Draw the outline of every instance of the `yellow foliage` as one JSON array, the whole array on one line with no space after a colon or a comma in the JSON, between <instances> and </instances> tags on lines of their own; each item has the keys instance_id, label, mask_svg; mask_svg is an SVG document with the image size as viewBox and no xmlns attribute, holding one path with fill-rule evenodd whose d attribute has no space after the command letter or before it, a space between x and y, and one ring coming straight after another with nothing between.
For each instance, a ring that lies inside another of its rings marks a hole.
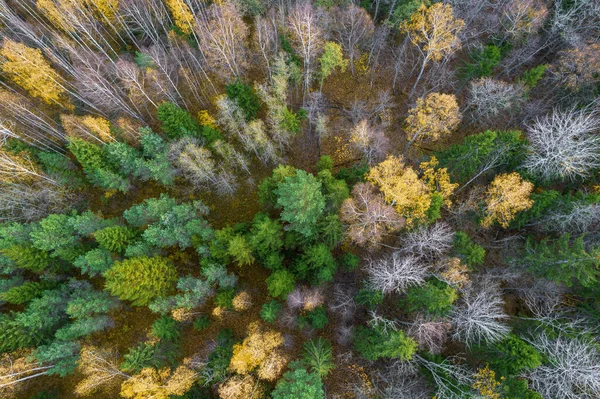
<instances>
[{"instance_id":1,"label":"yellow foliage","mask_svg":"<svg viewBox=\"0 0 600 399\"><path fill-rule=\"evenodd\" d=\"M461 262L459 258L450 258L446 263L443 270L440 274L441 279L442 279L449 284L459 288L462 288L466 286L470 283L469 271L468 267Z\"/></svg>"},{"instance_id":2,"label":"yellow foliage","mask_svg":"<svg viewBox=\"0 0 600 399\"><path fill-rule=\"evenodd\" d=\"M210 114L207 110L202 110L198 112L197 120L201 125L210 127L214 129L217 129L218 127L214 118Z\"/></svg>"},{"instance_id":3,"label":"yellow foliage","mask_svg":"<svg viewBox=\"0 0 600 399\"><path fill-rule=\"evenodd\" d=\"M394 206L397 212L406 219L406 223L409 227L419 220L426 218L426 213L431 203L431 190L429 186L420 179L417 174L412 168L405 165L402 159L394 156L388 156L386 160L375 166L370 169L367 175L367 180L372 182L378 186L383 194L386 201Z\"/></svg>"},{"instance_id":4,"label":"yellow foliage","mask_svg":"<svg viewBox=\"0 0 600 399\"><path fill-rule=\"evenodd\" d=\"M167 368L158 370L151 368L142 369L140 373L125 381L121 386L121 396L130 399L169 399L169 395L183 395L192 387L196 379L196 373L192 370L185 366L180 366L173 371Z\"/></svg>"},{"instance_id":5,"label":"yellow foliage","mask_svg":"<svg viewBox=\"0 0 600 399\"><path fill-rule=\"evenodd\" d=\"M95 7L96 10L110 21L114 20L118 9L119 4L119 0L85 0L89 5Z\"/></svg>"},{"instance_id":6,"label":"yellow foliage","mask_svg":"<svg viewBox=\"0 0 600 399\"><path fill-rule=\"evenodd\" d=\"M498 389L501 383L496 380L494 371L490 369L487 364L484 369L479 369L475 375L475 381L472 386L483 398L488 399L500 399L501 397L500 392L499 394ZM500 377L503 379L505 377Z\"/></svg>"},{"instance_id":7,"label":"yellow foliage","mask_svg":"<svg viewBox=\"0 0 600 399\"><path fill-rule=\"evenodd\" d=\"M436 93L431 93L424 97L417 99L416 104L413 108L409 110L409 114L406 120L406 131L408 140L413 141L417 139L426 139L435 141L444 136L448 136L458 125L462 118L455 95Z\"/></svg>"},{"instance_id":8,"label":"yellow foliage","mask_svg":"<svg viewBox=\"0 0 600 399\"><path fill-rule=\"evenodd\" d=\"M32 351L20 350L11 353L7 353L0 355L0 384L4 386L0 386L0 397L6 399L24 397L19 395L21 384L4 385L16 381L19 378L23 378L29 375L35 375L36 373L34 369L40 365L26 361Z\"/></svg>"},{"instance_id":9,"label":"yellow foliage","mask_svg":"<svg viewBox=\"0 0 600 399\"><path fill-rule=\"evenodd\" d=\"M452 6L448 4L444 4L440 2L432 5L428 7L424 4L411 16L409 20L400 26L400 30L408 33L413 44L422 48L423 52L426 54L426 58L435 61L439 61L445 56L460 48L461 44L458 35L465 25L463 20L454 17Z\"/></svg>"},{"instance_id":10,"label":"yellow foliage","mask_svg":"<svg viewBox=\"0 0 600 399\"><path fill-rule=\"evenodd\" d=\"M486 228L497 222L504 228L508 227L509 223L513 220L517 212L529 209L533 204L533 200L529 199L534 186L531 182L524 181L516 171L509 174L500 174L495 177L488 187L485 196L485 202L486 206L485 215L480 224Z\"/></svg>"},{"instance_id":11,"label":"yellow foliage","mask_svg":"<svg viewBox=\"0 0 600 399\"><path fill-rule=\"evenodd\" d=\"M185 34L191 34L195 22L194 17L190 9L187 5L183 0L166 0L167 7L169 8L174 19L175 25Z\"/></svg>"},{"instance_id":12,"label":"yellow foliage","mask_svg":"<svg viewBox=\"0 0 600 399\"><path fill-rule=\"evenodd\" d=\"M247 375L245 376L235 375L230 378L219 386L218 391L219 398L224 399L258 399L263 397L263 391L254 377Z\"/></svg>"},{"instance_id":13,"label":"yellow foliage","mask_svg":"<svg viewBox=\"0 0 600 399\"><path fill-rule=\"evenodd\" d=\"M234 345L233 350L233 355L231 359L229 369L239 374L247 374L259 367L259 375L270 375L268 370L273 369L273 365L269 363L269 358L274 355L274 351L283 344L283 338L281 333L273 331L263 331L257 322L249 324L248 331L248 335L241 344Z\"/></svg>"},{"instance_id":14,"label":"yellow foliage","mask_svg":"<svg viewBox=\"0 0 600 399\"><path fill-rule=\"evenodd\" d=\"M450 206L452 203L450 197L458 186L458 183L451 183L447 168L436 168L440 163L434 155L428 162L422 162L419 167L422 172L422 180L429 186L432 191L436 191L440 193L444 199L445 206Z\"/></svg>"},{"instance_id":15,"label":"yellow foliage","mask_svg":"<svg viewBox=\"0 0 600 399\"><path fill-rule=\"evenodd\" d=\"M67 0L58 0L58 3L53 0L37 0L36 6L40 11L52 24L66 32L74 32L76 28L65 18L69 15L73 15L74 10L71 3Z\"/></svg>"},{"instance_id":16,"label":"yellow foliage","mask_svg":"<svg viewBox=\"0 0 600 399\"><path fill-rule=\"evenodd\" d=\"M78 116L67 114L63 114L61 117L61 121L66 134L71 137L76 137L90 141L90 136L94 137L101 141L106 142L115 141L111 133L110 122L102 117L96 117L88 115L84 116Z\"/></svg>"},{"instance_id":17,"label":"yellow foliage","mask_svg":"<svg viewBox=\"0 0 600 399\"><path fill-rule=\"evenodd\" d=\"M252 305L251 296L245 291L243 291L238 294L234 297L232 302L233 306L236 311L244 311L249 309Z\"/></svg>"},{"instance_id":18,"label":"yellow foliage","mask_svg":"<svg viewBox=\"0 0 600 399\"><path fill-rule=\"evenodd\" d=\"M171 317L175 320L179 322L185 322L191 320L195 314L184 308L176 308L171 311Z\"/></svg>"},{"instance_id":19,"label":"yellow foliage","mask_svg":"<svg viewBox=\"0 0 600 399\"><path fill-rule=\"evenodd\" d=\"M119 370L119 360L117 352L102 351L92 346L87 345L81 348L78 364L78 372L85 377L76 385L74 392L77 396L89 396L95 392L100 386L105 386L108 384L114 385L127 376Z\"/></svg>"},{"instance_id":20,"label":"yellow foliage","mask_svg":"<svg viewBox=\"0 0 600 399\"><path fill-rule=\"evenodd\" d=\"M12 81L27 91L33 97L39 98L49 104L59 104L71 109L72 107L65 98L66 94L65 90L58 82L62 79L46 60L42 54L41 50L28 47L23 44L5 38L0 54L3 58L1 68L2 72L6 74Z\"/></svg>"},{"instance_id":21,"label":"yellow foliage","mask_svg":"<svg viewBox=\"0 0 600 399\"><path fill-rule=\"evenodd\" d=\"M31 160L26 152L22 152L19 154L10 153L0 149L0 181L14 183L31 183L44 177L35 163Z\"/></svg>"},{"instance_id":22,"label":"yellow foliage","mask_svg":"<svg viewBox=\"0 0 600 399\"><path fill-rule=\"evenodd\" d=\"M289 357L284 353L277 350L270 353L268 357L260 366L258 370L258 376L261 380L274 381L278 379L289 362Z\"/></svg>"}]
</instances>

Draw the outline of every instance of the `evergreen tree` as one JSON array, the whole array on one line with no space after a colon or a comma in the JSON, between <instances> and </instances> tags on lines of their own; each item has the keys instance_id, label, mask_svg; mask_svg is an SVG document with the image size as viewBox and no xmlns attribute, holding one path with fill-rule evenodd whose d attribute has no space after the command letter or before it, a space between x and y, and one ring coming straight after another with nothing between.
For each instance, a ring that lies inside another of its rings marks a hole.
<instances>
[{"instance_id":1,"label":"evergreen tree","mask_svg":"<svg viewBox=\"0 0 600 399\"><path fill-rule=\"evenodd\" d=\"M417 349L417 343L411 338L406 336L401 330L397 331L393 330L387 331L380 327L372 328L367 328L360 326L357 330L354 340L354 347L364 359L372 361L382 358L388 358L404 360L410 360Z\"/></svg>"},{"instance_id":2,"label":"evergreen tree","mask_svg":"<svg viewBox=\"0 0 600 399\"><path fill-rule=\"evenodd\" d=\"M114 264L109 270L105 272L106 282L106 289L113 295L118 296L120 299L132 301L133 306L144 306L154 299L160 297L168 295L173 288L177 279L177 272L175 268L168 259L159 257L150 258L146 257L138 257L125 260Z\"/></svg>"}]
</instances>

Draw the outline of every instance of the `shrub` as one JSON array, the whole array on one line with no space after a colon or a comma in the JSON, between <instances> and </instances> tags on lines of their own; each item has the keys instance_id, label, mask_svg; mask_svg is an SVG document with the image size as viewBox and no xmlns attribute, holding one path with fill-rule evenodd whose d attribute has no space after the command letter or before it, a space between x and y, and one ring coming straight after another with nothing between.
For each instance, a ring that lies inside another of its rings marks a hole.
<instances>
[{"instance_id":1,"label":"shrub","mask_svg":"<svg viewBox=\"0 0 600 399\"><path fill-rule=\"evenodd\" d=\"M351 253L344 253L340 259L340 263L343 269L348 272L353 271L359 266L360 262L360 257Z\"/></svg>"},{"instance_id":2,"label":"shrub","mask_svg":"<svg viewBox=\"0 0 600 399\"><path fill-rule=\"evenodd\" d=\"M274 297L279 297L283 299L287 298L287 295L294 290L295 284L295 280L293 274L286 270L277 270L268 277L266 281L269 294Z\"/></svg>"},{"instance_id":3,"label":"shrub","mask_svg":"<svg viewBox=\"0 0 600 399\"><path fill-rule=\"evenodd\" d=\"M269 323L273 324L276 320L279 313L281 309L281 304L274 300L271 301L263 305L261 309L260 315L262 319Z\"/></svg>"},{"instance_id":4,"label":"shrub","mask_svg":"<svg viewBox=\"0 0 600 399\"><path fill-rule=\"evenodd\" d=\"M206 315L202 315L194 320L193 324L193 328L198 331L201 331L209 327L211 323L210 319Z\"/></svg>"},{"instance_id":5,"label":"shrub","mask_svg":"<svg viewBox=\"0 0 600 399\"><path fill-rule=\"evenodd\" d=\"M157 362L155 358L155 353L156 349L154 345L147 343L141 343L137 346L129 349L128 353L123 356L124 360L120 366L121 370L131 373L137 373L147 367L157 366Z\"/></svg>"},{"instance_id":6,"label":"shrub","mask_svg":"<svg viewBox=\"0 0 600 399\"><path fill-rule=\"evenodd\" d=\"M310 340L304 343L303 347L304 349L304 362L311 367L312 371L316 373L321 377L325 377L335 366L332 360L332 350L331 343L327 340L320 337L319 338Z\"/></svg>"},{"instance_id":7,"label":"shrub","mask_svg":"<svg viewBox=\"0 0 600 399\"><path fill-rule=\"evenodd\" d=\"M231 289L227 289L221 290L215 295L214 302L216 306L224 308L229 309L233 308L233 300L235 296L235 291L232 287Z\"/></svg>"}]
</instances>

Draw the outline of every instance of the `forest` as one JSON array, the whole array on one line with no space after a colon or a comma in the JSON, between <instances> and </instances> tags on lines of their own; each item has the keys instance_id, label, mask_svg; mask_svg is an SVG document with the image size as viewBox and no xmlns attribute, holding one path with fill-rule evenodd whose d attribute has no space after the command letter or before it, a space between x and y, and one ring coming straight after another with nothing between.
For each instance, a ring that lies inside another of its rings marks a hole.
<instances>
[{"instance_id":1,"label":"forest","mask_svg":"<svg viewBox=\"0 0 600 399\"><path fill-rule=\"evenodd\" d=\"M0 398L20 399L598 399L600 391L600 0L0 0Z\"/></svg>"}]
</instances>

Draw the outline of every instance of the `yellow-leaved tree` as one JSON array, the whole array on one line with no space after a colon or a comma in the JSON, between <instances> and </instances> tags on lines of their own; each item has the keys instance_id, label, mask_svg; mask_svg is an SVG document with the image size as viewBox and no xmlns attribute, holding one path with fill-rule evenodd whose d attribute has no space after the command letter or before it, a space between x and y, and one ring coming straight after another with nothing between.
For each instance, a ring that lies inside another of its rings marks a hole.
<instances>
[{"instance_id":1,"label":"yellow-leaved tree","mask_svg":"<svg viewBox=\"0 0 600 399\"><path fill-rule=\"evenodd\" d=\"M245 375L257 369L259 378L264 380L275 381L288 363L288 359L283 352L279 349L283 344L283 338L281 333L268 330L264 331L256 321L248 326L248 334L241 344L234 345L233 350L233 355L231 359L229 369L239 374Z\"/></svg>"},{"instance_id":2,"label":"yellow-leaved tree","mask_svg":"<svg viewBox=\"0 0 600 399\"><path fill-rule=\"evenodd\" d=\"M145 368L141 370L139 374L135 375L123 382L121 389L120 395L125 398L130 399L169 399L171 395L183 395L191 388L196 380L197 376L196 372L184 365L182 365L173 370L166 368L158 370L151 368Z\"/></svg>"},{"instance_id":3,"label":"yellow-leaved tree","mask_svg":"<svg viewBox=\"0 0 600 399\"><path fill-rule=\"evenodd\" d=\"M427 65L431 61L439 61L452 54L462 46L458 34L465 25L463 20L454 17L453 10L451 5L440 2L428 7L423 3L417 11L410 16L409 20L400 25L400 30L406 33L411 41L421 53L422 61L420 71L412 89L410 97L413 95Z\"/></svg>"},{"instance_id":4,"label":"yellow-leaved tree","mask_svg":"<svg viewBox=\"0 0 600 399\"><path fill-rule=\"evenodd\" d=\"M246 375L242 376L238 375L234 375L219 386L218 391L219 398L224 399L258 399L263 397L264 390L257 379L250 375Z\"/></svg>"},{"instance_id":5,"label":"yellow-leaved tree","mask_svg":"<svg viewBox=\"0 0 600 399\"><path fill-rule=\"evenodd\" d=\"M433 156L429 162L425 162L420 165L421 175L411 167L406 165L401 157L389 156L384 161L371 168L366 176L367 180L377 185L384 196L385 201L394 206L395 210L404 218L408 227L412 227L416 223L424 221L430 218L429 211L434 199L439 199L438 208L442 205L442 201L448 205L452 204L449 198L458 185L451 183L446 169L436 169L438 162Z\"/></svg>"},{"instance_id":6,"label":"yellow-leaved tree","mask_svg":"<svg viewBox=\"0 0 600 399\"><path fill-rule=\"evenodd\" d=\"M1 70L9 79L24 89L33 97L39 98L48 104L58 104L68 109L72 109L72 105L67 102L65 88L60 83L62 79L46 60L42 54L41 50L28 47L22 43L18 43L9 39L5 39L0 50L1 62Z\"/></svg>"},{"instance_id":7,"label":"yellow-leaved tree","mask_svg":"<svg viewBox=\"0 0 600 399\"><path fill-rule=\"evenodd\" d=\"M481 221L481 226L488 228L496 222L506 229L510 223L518 212L531 208L534 202L530 198L534 185L530 182L523 180L517 172L498 174L487 188L484 199L485 203L484 217Z\"/></svg>"},{"instance_id":8,"label":"yellow-leaved tree","mask_svg":"<svg viewBox=\"0 0 600 399\"><path fill-rule=\"evenodd\" d=\"M87 4L95 8L98 13L104 17L110 22L114 20L119 6L119 0L84 0Z\"/></svg>"},{"instance_id":9,"label":"yellow-leaved tree","mask_svg":"<svg viewBox=\"0 0 600 399\"><path fill-rule=\"evenodd\" d=\"M67 136L80 138L98 144L97 141L104 143L115 141L111 133L110 122L102 117L97 117L89 115L83 116L79 116L68 114L63 114L60 118Z\"/></svg>"},{"instance_id":10,"label":"yellow-leaved tree","mask_svg":"<svg viewBox=\"0 0 600 399\"><path fill-rule=\"evenodd\" d=\"M496 375L494 371L490 369L487 364L484 368L480 368L474 376L476 381L471 385L479 394L482 398L487 399L501 399L501 395L499 391L501 383L496 380Z\"/></svg>"},{"instance_id":11,"label":"yellow-leaved tree","mask_svg":"<svg viewBox=\"0 0 600 399\"><path fill-rule=\"evenodd\" d=\"M192 33L193 28L195 19L193 14L187 4L182 0L166 0L167 7L168 7L174 19L174 22L178 29L180 29L185 35Z\"/></svg>"},{"instance_id":12,"label":"yellow-leaved tree","mask_svg":"<svg viewBox=\"0 0 600 399\"><path fill-rule=\"evenodd\" d=\"M449 136L452 132L460 123L462 116L460 112L458 104L454 95L438 93L431 93L424 97L417 99L415 106L409 110L405 128L408 142L405 148L405 154L408 149L416 140L423 141L436 141L442 137Z\"/></svg>"}]
</instances>

